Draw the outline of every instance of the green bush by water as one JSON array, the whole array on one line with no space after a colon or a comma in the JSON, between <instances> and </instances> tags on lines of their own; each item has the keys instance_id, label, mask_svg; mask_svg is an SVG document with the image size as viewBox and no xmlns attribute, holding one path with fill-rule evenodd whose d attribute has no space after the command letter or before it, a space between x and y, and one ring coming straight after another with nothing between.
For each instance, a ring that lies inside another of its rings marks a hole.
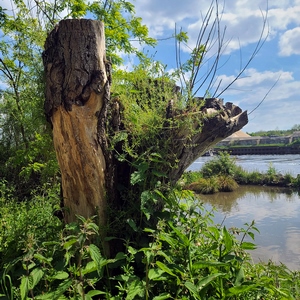
<instances>
[{"instance_id":1,"label":"green bush by water","mask_svg":"<svg viewBox=\"0 0 300 300\"><path fill-rule=\"evenodd\" d=\"M299 189L300 185L300 177L298 176L294 178L291 174L287 174L283 175L278 173L274 166L270 163L268 170L264 173L256 171L251 171L251 172L243 170L240 166L236 165L235 158L230 156L227 152L221 152L219 155L204 164L201 170L193 172L189 171L184 174L181 181L184 187L193 191L204 194L214 193L222 191L232 191L239 187L237 185L265 185L285 187L296 189Z\"/></svg>"}]
</instances>

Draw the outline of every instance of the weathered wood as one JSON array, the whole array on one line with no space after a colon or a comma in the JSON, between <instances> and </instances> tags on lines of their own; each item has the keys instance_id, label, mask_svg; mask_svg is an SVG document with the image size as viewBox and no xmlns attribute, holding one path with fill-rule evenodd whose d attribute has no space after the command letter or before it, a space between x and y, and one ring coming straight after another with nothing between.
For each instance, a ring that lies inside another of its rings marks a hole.
<instances>
[{"instance_id":1,"label":"weathered wood","mask_svg":"<svg viewBox=\"0 0 300 300\"><path fill-rule=\"evenodd\" d=\"M62 20L49 35L46 41L43 57L46 79L46 88L45 113L53 127L53 139L58 161L61 169L63 201L66 208L64 221L69 222L76 220L76 214L87 218L95 215L99 216L99 225L105 228L107 220L106 213L107 206L106 191L106 164L101 144L106 142L99 138L99 126L105 122L109 97L110 76L109 67L105 55L105 48L104 27L102 22L82 19L83 20Z\"/></svg>"},{"instance_id":2,"label":"weathered wood","mask_svg":"<svg viewBox=\"0 0 300 300\"><path fill-rule=\"evenodd\" d=\"M224 105L222 99L214 98L209 98L204 100L204 105L199 110L186 112L186 114L195 114L195 119L193 127L194 135L187 132L170 131L169 134L171 134L175 143L173 151L178 160L177 168L170 169L168 174L170 181L174 183L178 180L186 169L198 158L220 141L224 139L240 129L248 123L247 111L243 111L237 106L231 103L227 103ZM184 118L185 116L182 111L177 117ZM195 100L200 102L200 98Z\"/></svg>"},{"instance_id":3,"label":"weathered wood","mask_svg":"<svg viewBox=\"0 0 300 300\"><path fill-rule=\"evenodd\" d=\"M148 182L138 187L130 184L132 174L135 170L133 159L124 149L123 141L111 145L109 138L113 138L120 130L125 131L128 143L133 140L131 129L124 126L119 99L110 99L111 70L105 56L104 26L101 22L81 19L61 21L57 27L50 33L46 41L43 57L46 79L46 96L44 108L47 119L52 123L54 144L61 171L65 222L76 221L76 215L87 217L98 215L101 236L105 236L108 222L115 224L113 236L123 238L127 235L123 228L130 217L141 226L150 226L148 220L144 224L141 212L141 195L145 187L151 189L150 184L154 178L147 178ZM248 122L247 113L231 103L224 104L220 99L193 99L192 103L185 108L176 109L176 103L179 90L176 86L172 90L173 98L155 97L156 101L161 101L157 107L165 108L165 117L158 128L154 149L167 157L162 163L155 165L158 174L163 174L162 183L175 183L191 163L216 143L242 128ZM122 239L110 241L111 256L122 250ZM135 149L135 157L143 156L149 145L139 145ZM125 159L119 161L116 154L124 154ZM154 81L155 88L159 88L159 81ZM151 221L153 226L157 219L155 215ZM158 205L156 210L161 210L164 205ZM109 251L105 245L105 251L108 256ZM150 89L146 89L146 93L150 93ZM165 86L160 87L163 92ZM108 215L108 210L113 214Z\"/></svg>"}]
</instances>

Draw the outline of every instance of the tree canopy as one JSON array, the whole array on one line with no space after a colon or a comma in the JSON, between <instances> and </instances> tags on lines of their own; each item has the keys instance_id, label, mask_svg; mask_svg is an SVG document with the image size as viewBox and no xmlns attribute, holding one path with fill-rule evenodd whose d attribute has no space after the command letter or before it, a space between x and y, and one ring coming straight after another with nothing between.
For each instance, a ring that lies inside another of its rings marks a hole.
<instances>
[{"instance_id":1,"label":"tree canopy","mask_svg":"<svg viewBox=\"0 0 300 300\"><path fill-rule=\"evenodd\" d=\"M140 18L135 15L134 6L128 1L94 1L90 3L83 1L67 1L63 0L53 1L11 1L11 7L0 7L1 40L0 45L0 89L1 95L0 108L1 112L0 119L1 130L0 134L1 162L2 167L0 172L1 177L18 185L21 198L27 194L28 180L34 185L41 181L56 180L58 168L52 144L51 132L45 120L43 109L44 95L44 78L42 60L42 53L44 49L44 44L47 34L60 20L68 18L79 18L85 16L104 21L106 31L107 57L116 65L120 64L122 60L118 53L134 53L140 57L144 56L131 43L130 38L149 45L155 45L155 40L148 36L148 30Z\"/></svg>"}]
</instances>

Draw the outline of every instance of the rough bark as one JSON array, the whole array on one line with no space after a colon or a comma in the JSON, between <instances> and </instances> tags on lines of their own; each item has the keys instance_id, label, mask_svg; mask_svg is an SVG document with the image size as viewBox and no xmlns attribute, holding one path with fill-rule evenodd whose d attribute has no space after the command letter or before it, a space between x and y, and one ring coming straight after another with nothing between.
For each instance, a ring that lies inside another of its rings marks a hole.
<instances>
[{"instance_id":1,"label":"rough bark","mask_svg":"<svg viewBox=\"0 0 300 300\"><path fill-rule=\"evenodd\" d=\"M109 136L113 136L121 128L126 131L122 123L119 102L110 99L111 70L105 56L105 49L104 26L100 21L82 20L64 20L50 33L46 41L43 57L46 79L46 96L44 108L47 118L53 126L53 139L58 161L61 169L63 202L66 209L64 218L66 222L74 221L77 215L81 215L87 218L98 214L102 236L106 235L107 222L117 218L122 214L123 220L136 216L140 218L141 212L133 209L139 209L140 197L138 193L143 191L130 186L130 176L134 169L128 160L121 162L117 160L109 142ZM175 96L173 100L162 98L158 101L166 101L165 110L165 117L157 141L157 152L163 143L165 149L172 151L171 159L164 166L174 166L166 170L162 168L167 177L165 181L173 183L177 181L188 166L197 158L215 144L243 127L248 122L247 113L231 103L223 104L221 99L193 99L203 104L175 111L173 107ZM177 119L184 122L185 118L189 118L190 128L173 126L172 122ZM120 237L126 234L120 223L116 230L115 234ZM118 154L123 152L122 143L115 145ZM117 215L111 215L108 221L108 206ZM141 156L146 146L140 145ZM128 142L132 138L128 130ZM112 243L110 247L117 251ZM179 93L176 87L173 92ZM130 217L125 214L129 211Z\"/></svg>"},{"instance_id":2,"label":"rough bark","mask_svg":"<svg viewBox=\"0 0 300 300\"><path fill-rule=\"evenodd\" d=\"M61 169L63 202L65 207L64 216L66 222L74 221L77 215L81 215L87 218L95 215L99 216L99 225L105 228L107 219L106 177L107 169L104 153L102 149L106 144L104 124L106 120L107 108L109 98L110 76L110 68L105 56L105 48L104 27L102 22L83 19L79 20L62 20L49 35L46 41L43 57L46 79L46 98L44 106L46 116L53 126L53 139L58 161Z\"/></svg>"},{"instance_id":3,"label":"rough bark","mask_svg":"<svg viewBox=\"0 0 300 300\"><path fill-rule=\"evenodd\" d=\"M203 106L196 111L189 110L191 111L177 113L173 118L184 118L188 114L195 114L195 119L193 127L194 134L191 135L187 132L181 132L177 130L173 131L171 130L169 134L172 136L175 143L173 150L178 160L176 168L171 169L168 175L171 182L176 182L187 168L198 158L220 141L224 139L240 129L248 123L247 111L243 111L237 106L229 102L224 105L223 103L223 99L213 98L209 98L205 99L201 98L197 98L193 101L204 101Z\"/></svg>"}]
</instances>

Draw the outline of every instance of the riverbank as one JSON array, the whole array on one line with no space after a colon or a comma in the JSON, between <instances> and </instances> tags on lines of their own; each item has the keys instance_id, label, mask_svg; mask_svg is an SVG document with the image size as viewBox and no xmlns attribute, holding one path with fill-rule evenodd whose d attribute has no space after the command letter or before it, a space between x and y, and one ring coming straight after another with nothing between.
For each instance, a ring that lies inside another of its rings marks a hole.
<instances>
[{"instance_id":1,"label":"riverbank","mask_svg":"<svg viewBox=\"0 0 300 300\"><path fill-rule=\"evenodd\" d=\"M237 185L260 185L285 187L290 189L299 190L300 186L300 176L296 173L282 172L282 170L276 168L272 163L272 156L268 156L268 164L264 171L254 169L250 171L237 164L238 158L230 156L229 153L224 152L220 152L218 156L207 158L202 158L205 162L198 167L190 170L184 174L182 182L184 187L199 193L207 194L222 191L231 191L235 189ZM251 168L255 168L259 162L248 158L253 164ZM281 164L288 165L283 159ZM295 171L298 171L298 166L295 165ZM293 156L287 156L291 158Z\"/></svg>"},{"instance_id":2,"label":"riverbank","mask_svg":"<svg viewBox=\"0 0 300 300\"><path fill-rule=\"evenodd\" d=\"M231 154L232 155L281 155L296 154L300 154L300 149L299 145L294 145L290 146L286 145L261 145L259 146L237 146L221 147L217 147L213 149L213 154L217 154L221 152L227 152Z\"/></svg>"}]
</instances>

